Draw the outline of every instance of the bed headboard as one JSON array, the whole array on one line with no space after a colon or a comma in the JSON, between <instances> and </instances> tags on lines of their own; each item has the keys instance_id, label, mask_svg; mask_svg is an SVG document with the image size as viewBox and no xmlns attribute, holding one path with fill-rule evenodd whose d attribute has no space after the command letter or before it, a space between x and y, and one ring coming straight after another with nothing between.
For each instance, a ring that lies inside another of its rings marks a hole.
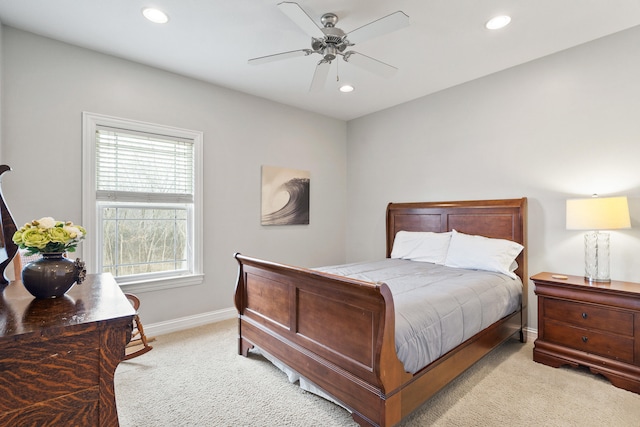
<instances>
[{"instance_id":1,"label":"bed headboard","mask_svg":"<svg viewBox=\"0 0 640 427\"><path fill-rule=\"evenodd\" d=\"M398 231L419 231L446 232L455 229L460 232L494 238L508 239L522 244L524 249L517 258L518 268L515 273L522 279L523 283L527 284L527 244L526 239L527 221L527 198L514 199L442 202L388 203L386 223L387 229L387 249L386 256L390 257L395 236Z\"/></svg>"}]
</instances>

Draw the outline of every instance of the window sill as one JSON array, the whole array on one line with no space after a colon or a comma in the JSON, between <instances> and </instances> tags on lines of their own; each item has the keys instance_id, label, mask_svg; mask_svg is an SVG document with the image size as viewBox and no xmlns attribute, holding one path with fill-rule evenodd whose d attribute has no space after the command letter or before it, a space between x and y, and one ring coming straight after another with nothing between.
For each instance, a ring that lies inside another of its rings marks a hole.
<instances>
[{"instance_id":1,"label":"window sill","mask_svg":"<svg viewBox=\"0 0 640 427\"><path fill-rule=\"evenodd\" d=\"M204 274L196 274L192 275L177 276L150 280L132 281L118 284L124 292L137 293L141 293L182 287L202 284L204 280Z\"/></svg>"}]
</instances>

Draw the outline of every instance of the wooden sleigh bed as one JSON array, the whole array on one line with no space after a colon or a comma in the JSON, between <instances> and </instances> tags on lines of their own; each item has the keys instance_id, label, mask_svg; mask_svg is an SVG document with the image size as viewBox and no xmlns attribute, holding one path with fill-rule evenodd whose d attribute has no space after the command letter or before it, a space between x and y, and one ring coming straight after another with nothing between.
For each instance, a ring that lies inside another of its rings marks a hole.
<instances>
[{"instance_id":1,"label":"wooden sleigh bed","mask_svg":"<svg viewBox=\"0 0 640 427\"><path fill-rule=\"evenodd\" d=\"M239 353L246 356L252 347L256 346L275 357L338 401L352 412L353 419L360 425L391 426L398 423L451 381L496 347L512 336L526 342L527 303L526 198L518 199L451 202L389 203L386 214L386 258L390 257L396 233L401 230L442 232L454 230L464 233L511 240L522 244L525 248L516 259L518 266L515 272L523 281L521 308L489 326L414 374L407 373L397 356L395 348L395 322L394 301L386 283L373 283L238 255L239 271L234 302L239 313Z\"/></svg>"}]
</instances>

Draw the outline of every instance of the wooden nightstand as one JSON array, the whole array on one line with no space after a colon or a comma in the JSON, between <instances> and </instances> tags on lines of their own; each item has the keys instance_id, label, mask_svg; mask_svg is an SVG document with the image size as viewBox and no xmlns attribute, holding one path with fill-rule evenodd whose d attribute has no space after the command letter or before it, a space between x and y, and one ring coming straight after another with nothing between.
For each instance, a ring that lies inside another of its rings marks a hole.
<instances>
[{"instance_id":1,"label":"wooden nightstand","mask_svg":"<svg viewBox=\"0 0 640 427\"><path fill-rule=\"evenodd\" d=\"M613 281L609 283L590 283L580 276L569 276L565 279L557 278L555 273L538 273L530 279L535 283L535 292L538 297L538 337L534 343L533 360L554 367L565 365L576 367L580 365L586 366L593 372L605 376L613 385L640 394L640 283Z\"/></svg>"}]
</instances>

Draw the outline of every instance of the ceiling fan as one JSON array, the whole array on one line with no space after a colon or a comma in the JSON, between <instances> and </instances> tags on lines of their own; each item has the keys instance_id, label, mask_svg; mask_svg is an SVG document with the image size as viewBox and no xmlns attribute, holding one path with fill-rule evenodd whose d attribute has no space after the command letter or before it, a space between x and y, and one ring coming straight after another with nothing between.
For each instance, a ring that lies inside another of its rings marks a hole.
<instances>
[{"instance_id":1,"label":"ceiling fan","mask_svg":"<svg viewBox=\"0 0 640 427\"><path fill-rule=\"evenodd\" d=\"M306 56L319 53L322 57L317 64L309 91L318 91L323 88L327 78L331 62L340 55L347 62L384 77L390 77L395 74L397 68L358 52L347 49L355 44L405 27L409 25L409 18L403 11L398 11L366 24L347 33L335 26L338 21L338 16L332 13L323 14L320 21L324 27L319 26L297 3L284 1L278 4L278 8L304 31L311 36L311 48L290 51L249 59L249 64L260 64L300 56Z\"/></svg>"}]
</instances>

